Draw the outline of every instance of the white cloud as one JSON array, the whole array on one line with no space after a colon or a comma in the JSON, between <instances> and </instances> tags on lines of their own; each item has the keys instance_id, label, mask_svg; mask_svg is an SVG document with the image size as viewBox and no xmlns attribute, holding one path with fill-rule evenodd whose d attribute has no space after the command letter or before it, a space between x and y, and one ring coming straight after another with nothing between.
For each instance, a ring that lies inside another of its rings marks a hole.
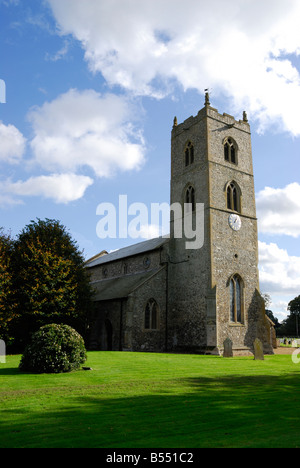
<instances>
[{"instance_id":1,"label":"white cloud","mask_svg":"<svg viewBox=\"0 0 300 468\"><path fill-rule=\"evenodd\" d=\"M39 196L51 199L58 203L68 203L82 198L87 188L93 184L93 180L91 178L84 176L72 174L53 174L48 176L44 176L32 177L26 181L12 182L8 181L0 183L1 197L2 203L6 202L12 204L20 203L16 197L22 197Z\"/></svg>"},{"instance_id":2,"label":"white cloud","mask_svg":"<svg viewBox=\"0 0 300 468\"><path fill-rule=\"evenodd\" d=\"M267 244L264 242L259 242L259 259L260 281L261 290L272 295L292 295L291 299L300 294L300 277L299 273L300 269L300 257L292 256L288 254L287 250L279 248L275 243Z\"/></svg>"},{"instance_id":3,"label":"white cloud","mask_svg":"<svg viewBox=\"0 0 300 468\"><path fill-rule=\"evenodd\" d=\"M272 300L270 307L276 317L281 321L285 319L288 315L287 307L290 301L299 295L300 291L300 278L299 274L300 268L300 257L292 256L288 254L287 250L279 248L275 243L268 244L264 242L259 242L259 260L260 282L260 288L263 293L269 293Z\"/></svg>"},{"instance_id":4,"label":"white cloud","mask_svg":"<svg viewBox=\"0 0 300 468\"><path fill-rule=\"evenodd\" d=\"M166 234L162 232L162 230L161 226L154 224L143 224L145 225L141 225L139 231L140 231L140 235L139 237L143 239L152 239L157 238L163 235L165 235Z\"/></svg>"},{"instance_id":5,"label":"white cloud","mask_svg":"<svg viewBox=\"0 0 300 468\"><path fill-rule=\"evenodd\" d=\"M279 300L273 303L272 304L270 308L273 312L275 317L277 317L279 321L280 322L287 318L288 314L289 316L288 307L289 301L293 299L291 298L286 301L287 300Z\"/></svg>"},{"instance_id":6,"label":"white cloud","mask_svg":"<svg viewBox=\"0 0 300 468\"><path fill-rule=\"evenodd\" d=\"M20 180L16 182L9 180L0 183L1 196L0 205L22 203L19 197L34 196L40 196L51 199L58 203L66 203L77 200L83 196L86 190L93 182L92 178L81 174L84 167L91 169L96 177L109 177L118 171L138 170L144 162L145 150L142 133L139 129L134 126L135 118L135 107L127 98L110 94L102 95L92 90L79 91L72 89L50 102L46 102L43 106L32 108L28 115L32 128L33 137L29 143L31 150L31 158L27 158L26 165L33 169L39 166L49 175L34 177L24 181ZM22 134L12 125L6 126L0 122L0 161L19 164L25 151L26 141Z\"/></svg>"},{"instance_id":7,"label":"white cloud","mask_svg":"<svg viewBox=\"0 0 300 468\"><path fill-rule=\"evenodd\" d=\"M7 162L11 164L16 164L21 160L25 150L26 144L26 140L22 134L15 126L11 125L4 125L0 120L0 162Z\"/></svg>"},{"instance_id":8,"label":"white cloud","mask_svg":"<svg viewBox=\"0 0 300 468\"><path fill-rule=\"evenodd\" d=\"M259 121L260 131L275 123L283 130L287 130L294 135L300 135L300 122L298 118L298 106L294 103L300 101L300 75L289 55L300 55L300 4L298 0L235 0L228 2L221 0L189 0L185 2L178 0L154 0L147 2L136 0L111 0L107 1L91 0L48 0L51 6L62 35L72 35L81 42L90 69L94 72L101 72L109 84L122 86L133 93L160 97L170 92L172 80L176 80L185 88L195 88L201 91L208 86L213 87L215 94L221 93L231 98L232 109L236 111L246 109Z\"/></svg>"},{"instance_id":9,"label":"white cloud","mask_svg":"<svg viewBox=\"0 0 300 468\"><path fill-rule=\"evenodd\" d=\"M283 235L291 236L296 238L300 236L300 185L297 183L292 183L284 188L274 189L276 188L267 187L257 194L257 209L259 224L259 232L261 233Z\"/></svg>"},{"instance_id":10,"label":"white cloud","mask_svg":"<svg viewBox=\"0 0 300 468\"><path fill-rule=\"evenodd\" d=\"M109 177L119 170L123 171L139 169L144 160L144 147L141 132L129 122L134 121L133 107L127 99L110 94L103 96L92 90L79 91L73 88L53 101L45 104L41 107L33 108L28 115L33 128L34 136L30 144L35 158L35 162L48 171L63 172L75 172L85 166L91 168L98 177Z\"/></svg>"},{"instance_id":11,"label":"white cloud","mask_svg":"<svg viewBox=\"0 0 300 468\"><path fill-rule=\"evenodd\" d=\"M67 54L68 53L70 44L69 43L66 39L64 42L64 43L63 47L59 50L53 55L52 55L47 52L45 56L45 60L49 61L56 62L64 58Z\"/></svg>"}]
</instances>

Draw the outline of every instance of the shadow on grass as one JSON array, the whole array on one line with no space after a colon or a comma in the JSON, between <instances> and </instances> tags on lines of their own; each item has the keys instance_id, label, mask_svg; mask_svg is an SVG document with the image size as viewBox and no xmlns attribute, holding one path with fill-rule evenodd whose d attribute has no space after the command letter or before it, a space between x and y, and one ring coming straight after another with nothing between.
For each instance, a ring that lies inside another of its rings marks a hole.
<instances>
[{"instance_id":1,"label":"shadow on grass","mask_svg":"<svg viewBox=\"0 0 300 468\"><path fill-rule=\"evenodd\" d=\"M16 367L12 368L7 368L1 369L0 367L0 376L9 376L22 375L18 368L14 368Z\"/></svg>"},{"instance_id":2,"label":"shadow on grass","mask_svg":"<svg viewBox=\"0 0 300 468\"><path fill-rule=\"evenodd\" d=\"M69 394L60 394L55 405L43 396L39 402L40 408L23 408L25 413L18 415L16 410L13 420L4 418L0 423L0 447L42 447L165 448L238 447L300 447L300 388L299 373L282 376L231 376L220 378L196 378L167 382L147 388L139 387L139 396L132 395L138 389L126 386L126 395L115 392L113 386L109 387L110 397L97 387L79 389Z\"/></svg>"}]
</instances>

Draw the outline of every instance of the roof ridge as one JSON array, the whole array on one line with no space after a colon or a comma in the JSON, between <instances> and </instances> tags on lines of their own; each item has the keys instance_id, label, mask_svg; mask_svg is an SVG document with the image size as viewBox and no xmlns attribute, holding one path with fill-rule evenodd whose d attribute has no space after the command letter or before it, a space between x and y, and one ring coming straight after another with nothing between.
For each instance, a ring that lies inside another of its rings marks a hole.
<instances>
[{"instance_id":1,"label":"roof ridge","mask_svg":"<svg viewBox=\"0 0 300 468\"><path fill-rule=\"evenodd\" d=\"M91 259L91 261L87 261L85 265L86 268L91 268L103 264L108 263L119 260L123 258L126 258L160 248L160 247L169 241L169 238L165 237L159 237L125 247L103 256L95 259L95 260Z\"/></svg>"}]
</instances>

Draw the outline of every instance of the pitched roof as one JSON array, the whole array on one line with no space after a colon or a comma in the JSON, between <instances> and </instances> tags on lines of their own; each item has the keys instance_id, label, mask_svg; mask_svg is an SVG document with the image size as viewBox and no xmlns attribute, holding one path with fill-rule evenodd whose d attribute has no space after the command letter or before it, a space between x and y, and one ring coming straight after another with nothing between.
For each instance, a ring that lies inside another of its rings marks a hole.
<instances>
[{"instance_id":1,"label":"pitched roof","mask_svg":"<svg viewBox=\"0 0 300 468\"><path fill-rule=\"evenodd\" d=\"M164 237L153 239L140 243L127 247L121 249L113 252L107 255L102 256L98 258L92 259L86 262L85 267L90 268L100 265L108 263L125 258L155 250L159 248L165 244L170 240Z\"/></svg>"},{"instance_id":2,"label":"pitched roof","mask_svg":"<svg viewBox=\"0 0 300 468\"><path fill-rule=\"evenodd\" d=\"M138 273L137 274L127 275L120 277L107 279L92 283L92 287L94 288L95 292L94 301L105 301L109 300L126 298L133 292L141 286L152 277L156 275L160 271L165 267L148 272Z\"/></svg>"},{"instance_id":3,"label":"pitched roof","mask_svg":"<svg viewBox=\"0 0 300 468\"><path fill-rule=\"evenodd\" d=\"M85 262L84 264L86 265L93 261L97 260L99 258L104 256L108 254L109 253L105 250L103 250L103 251L96 255L86 261Z\"/></svg>"}]
</instances>

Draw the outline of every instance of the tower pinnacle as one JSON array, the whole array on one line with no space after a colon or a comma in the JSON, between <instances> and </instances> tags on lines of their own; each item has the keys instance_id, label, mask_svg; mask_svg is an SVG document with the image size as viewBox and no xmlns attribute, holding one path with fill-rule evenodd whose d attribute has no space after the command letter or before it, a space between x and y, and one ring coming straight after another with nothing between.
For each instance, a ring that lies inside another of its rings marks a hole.
<instances>
[{"instance_id":1,"label":"tower pinnacle","mask_svg":"<svg viewBox=\"0 0 300 468\"><path fill-rule=\"evenodd\" d=\"M210 100L209 93L209 89L205 89L205 106L210 106Z\"/></svg>"}]
</instances>

